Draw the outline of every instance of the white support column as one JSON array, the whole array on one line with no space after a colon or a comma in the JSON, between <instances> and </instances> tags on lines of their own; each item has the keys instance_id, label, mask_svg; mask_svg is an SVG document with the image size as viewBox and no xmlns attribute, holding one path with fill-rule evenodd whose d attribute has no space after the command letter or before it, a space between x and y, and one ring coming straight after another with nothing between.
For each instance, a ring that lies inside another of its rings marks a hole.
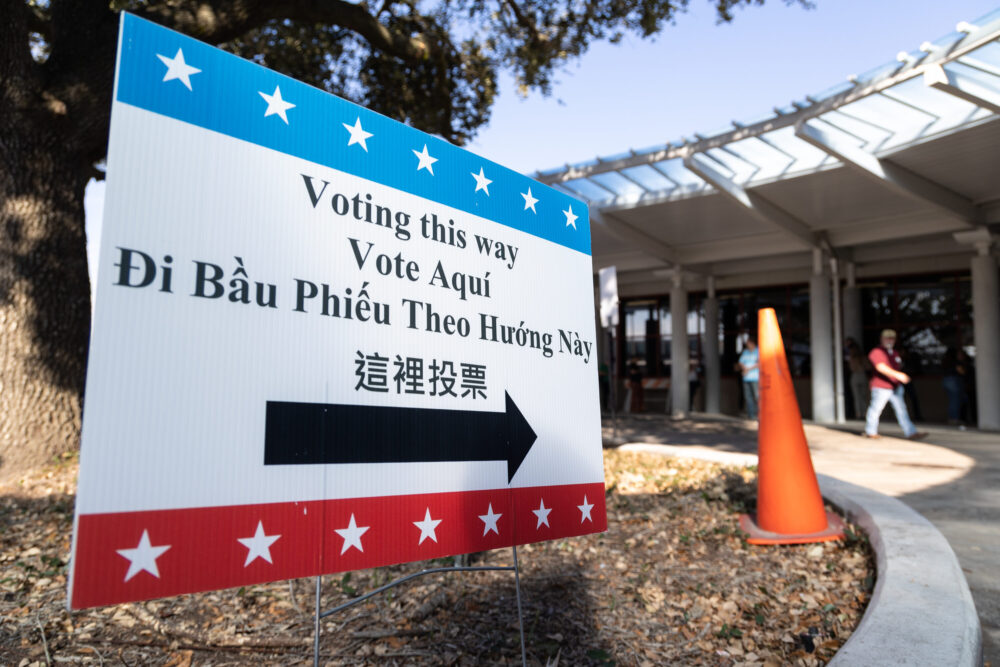
<instances>
[{"instance_id":1,"label":"white support column","mask_svg":"<svg viewBox=\"0 0 1000 667\"><path fill-rule=\"evenodd\" d=\"M710 275L707 279L707 297L704 302L705 320L705 337L703 343L703 349L705 372L705 412L715 414L720 413L720 390L721 384L720 373L719 326L719 309L718 300L715 293L715 279Z\"/></svg>"},{"instance_id":2,"label":"white support column","mask_svg":"<svg viewBox=\"0 0 1000 667\"><path fill-rule=\"evenodd\" d=\"M830 261L831 273L831 288L833 303L833 329L832 354L835 383L835 422L840 423L845 423L844 384L843 362L844 358L844 342L842 322L840 274L838 260L832 257Z\"/></svg>"},{"instance_id":3,"label":"white support column","mask_svg":"<svg viewBox=\"0 0 1000 667\"><path fill-rule=\"evenodd\" d=\"M979 429L1000 430L1000 288L997 263L990 253L990 243L977 244L978 253L971 261L971 273L973 298L975 358L978 425Z\"/></svg>"},{"instance_id":4,"label":"white support column","mask_svg":"<svg viewBox=\"0 0 1000 667\"><path fill-rule=\"evenodd\" d=\"M992 254L994 238L987 228L981 227L974 230L955 233L954 237L958 242L971 244L977 252L971 261L971 271L975 357L977 411L979 429L1000 430L1000 340L1000 279L996 260Z\"/></svg>"},{"instance_id":5,"label":"white support column","mask_svg":"<svg viewBox=\"0 0 1000 667\"><path fill-rule=\"evenodd\" d=\"M689 411L689 386L688 381L689 359L687 327L688 305L687 291L683 288L681 272L677 271L674 277L674 282L670 297L672 333L671 346L671 382L670 386L671 406L671 415L675 418L685 418Z\"/></svg>"},{"instance_id":6,"label":"white support column","mask_svg":"<svg viewBox=\"0 0 1000 667\"><path fill-rule=\"evenodd\" d=\"M812 419L819 423L832 423L835 418L835 406L832 347L831 297L830 282L825 275L822 249L814 249L814 265L813 274L810 280L810 340L811 362Z\"/></svg>"},{"instance_id":7,"label":"white support column","mask_svg":"<svg viewBox=\"0 0 1000 667\"><path fill-rule=\"evenodd\" d=\"M844 332L845 338L853 338L863 350L864 345L861 294L860 290L856 285L856 273L855 266L851 261L845 264L846 285L843 290L843 302Z\"/></svg>"}]
</instances>

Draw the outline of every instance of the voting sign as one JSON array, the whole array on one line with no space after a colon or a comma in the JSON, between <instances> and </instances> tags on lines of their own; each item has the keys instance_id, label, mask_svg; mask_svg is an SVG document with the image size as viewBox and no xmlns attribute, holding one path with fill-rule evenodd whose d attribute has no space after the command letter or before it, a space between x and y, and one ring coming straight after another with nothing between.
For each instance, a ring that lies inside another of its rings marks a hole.
<instances>
[{"instance_id":1,"label":"voting sign","mask_svg":"<svg viewBox=\"0 0 1000 667\"><path fill-rule=\"evenodd\" d=\"M86 390L70 587L70 607L85 607L413 561L606 530L588 212L580 201L436 138L172 31L123 13L112 112L105 211Z\"/></svg>"}]
</instances>

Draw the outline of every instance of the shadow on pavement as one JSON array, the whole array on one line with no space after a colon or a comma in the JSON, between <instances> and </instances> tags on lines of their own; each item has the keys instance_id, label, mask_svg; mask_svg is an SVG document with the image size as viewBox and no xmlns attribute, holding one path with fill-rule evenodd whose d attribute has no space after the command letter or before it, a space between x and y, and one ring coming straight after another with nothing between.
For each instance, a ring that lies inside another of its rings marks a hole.
<instances>
[{"instance_id":1,"label":"shadow on pavement","mask_svg":"<svg viewBox=\"0 0 1000 667\"><path fill-rule=\"evenodd\" d=\"M755 422L751 422L727 418L717 418L699 415L695 419L675 420L665 415L645 414L618 416L616 430L610 415L601 415L605 447L628 443L655 443L682 446L704 446L722 451L755 454L757 450L757 434Z\"/></svg>"},{"instance_id":2,"label":"shadow on pavement","mask_svg":"<svg viewBox=\"0 0 1000 667\"><path fill-rule=\"evenodd\" d=\"M977 463L967 474L951 482L900 496L901 500L925 516L945 535L959 559L974 599L982 628L984 662L1000 666L1000 579L997 575L1000 570L1000 435L966 432L956 435L931 433L929 441L974 458Z\"/></svg>"}]
</instances>

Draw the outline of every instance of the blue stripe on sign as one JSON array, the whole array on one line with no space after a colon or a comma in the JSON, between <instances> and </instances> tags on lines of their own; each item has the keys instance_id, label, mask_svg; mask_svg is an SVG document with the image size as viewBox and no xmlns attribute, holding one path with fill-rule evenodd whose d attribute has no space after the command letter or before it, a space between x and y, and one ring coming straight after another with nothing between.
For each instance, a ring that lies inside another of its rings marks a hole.
<instances>
[{"instance_id":1,"label":"blue stripe on sign","mask_svg":"<svg viewBox=\"0 0 1000 667\"><path fill-rule=\"evenodd\" d=\"M325 92L148 21L123 12L122 42L117 70L117 100L121 102L342 171L459 209L590 255L590 231L587 206L579 200L451 144ZM349 130L358 120L365 135ZM421 160L417 153L435 158Z\"/></svg>"}]
</instances>

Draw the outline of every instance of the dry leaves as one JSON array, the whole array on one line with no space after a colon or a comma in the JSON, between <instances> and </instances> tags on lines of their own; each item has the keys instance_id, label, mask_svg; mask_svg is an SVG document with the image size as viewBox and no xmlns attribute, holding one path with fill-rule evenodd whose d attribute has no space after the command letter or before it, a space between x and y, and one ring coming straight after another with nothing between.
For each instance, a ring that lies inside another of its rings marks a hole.
<instances>
[{"instance_id":1,"label":"dry leaves","mask_svg":"<svg viewBox=\"0 0 1000 667\"><path fill-rule=\"evenodd\" d=\"M856 627L868 598L874 575L866 541L781 547L748 547L738 532L737 511L753 506L754 472L611 450L605 452L609 532L519 548L527 650L530 664L656 665L665 664L748 665L824 665ZM0 664L114 664L188 667L193 665L312 664L313 580L277 583L69 613L64 606L76 465L70 460L0 490ZM520 651L514 583L509 573L431 575L322 621L321 650L324 664L519 664ZM325 609L426 564L406 565L324 577L323 602ZM473 555L474 564L508 564L509 549Z\"/></svg>"}]
</instances>

